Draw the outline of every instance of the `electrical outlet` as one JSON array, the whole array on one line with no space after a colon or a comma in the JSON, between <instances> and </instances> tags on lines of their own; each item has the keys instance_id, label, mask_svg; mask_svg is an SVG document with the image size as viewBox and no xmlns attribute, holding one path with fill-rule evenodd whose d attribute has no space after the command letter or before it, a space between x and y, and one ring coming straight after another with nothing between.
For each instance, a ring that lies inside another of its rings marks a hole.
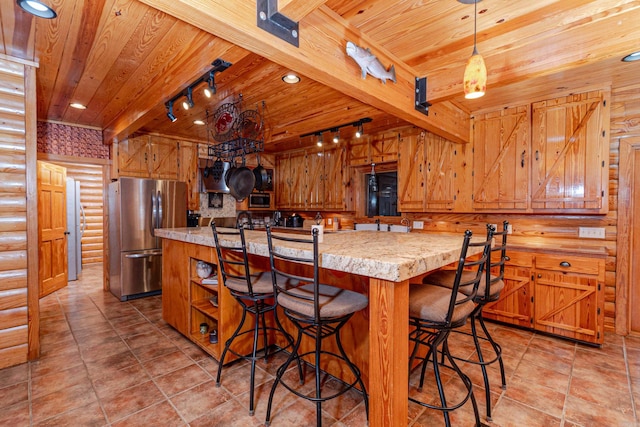
<instances>
[{"instance_id":1,"label":"electrical outlet","mask_svg":"<svg viewBox=\"0 0 640 427\"><path fill-rule=\"evenodd\" d=\"M507 227L507 234L512 234L513 230L513 228L512 224L508 224Z\"/></svg>"},{"instance_id":2,"label":"electrical outlet","mask_svg":"<svg viewBox=\"0 0 640 427\"><path fill-rule=\"evenodd\" d=\"M490 224L496 232L497 231L501 231L498 228L498 224L497 224L493 223L495 224Z\"/></svg>"},{"instance_id":3,"label":"electrical outlet","mask_svg":"<svg viewBox=\"0 0 640 427\"><path fill-rule=\"evenodd\" d=\"M413 229L424 229L424 221L413 221Z\"/></svg>"},{"instance_id":4,"label":"electrical outlet","mask_svg":"<svg viewBox=\"0 0 640 427\"><path fill-rule=\"evenodd\" d=\"M605 228L599 227L579 227L579 237L582 238L605 239Z\"/></svg>"}]
</instances>

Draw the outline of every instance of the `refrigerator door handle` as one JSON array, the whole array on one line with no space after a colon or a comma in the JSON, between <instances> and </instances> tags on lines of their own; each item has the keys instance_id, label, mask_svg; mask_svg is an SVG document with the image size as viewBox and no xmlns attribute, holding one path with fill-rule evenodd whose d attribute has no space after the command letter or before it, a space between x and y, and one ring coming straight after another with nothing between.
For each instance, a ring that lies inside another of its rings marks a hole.
<instances>
[{"instance_id":1,"label":"refrigerator door handle","mask_svg":"<svg viewBox=\"0 0 640 427\"><path fill-rule=\"evenodd\" d=\"M157 195L158 212L157 221L157 228L161 228L163 223L163 198L162 193L158 190Z\"/></svg>"},{"instance_id":2,"label":"refrigerator door handle","mask_svg":"<svg viewBox=\"0 0 640 427\"><path fill-rule=\"evenodd\" d=\"M129 254L125 255L125 258L134 258L132 259L141 258L147 258L160 255L163 253L161 251L157 251L155 252L143 253Z\"/></svg>"},{"instance_id":3,"label":"refrigerator door handle","mask_svg":"<svg viewBox=\"0 0 640 427\"><path fill-rule=\"evenodd\" d=\"M86 224L87 224L85 211L83 206L81 204L80 207L80 211L82 218L82 224L80 232L80 236L82 237L86 228Z\"/></svg>"},{"instance_id":4,"label":"refrigerator door handle","mask_svg":"<svg viewBox=\"0 0 640 427\"><path fill-rule=\"evenodd\" d=\"M155 231L157 220L158 213L157 212L157 202L156 197L154 192L152 192L151 195L151 202L152 210L150 220L150 233L152 237L155 237Z\"/></svg>"}]
</instances>

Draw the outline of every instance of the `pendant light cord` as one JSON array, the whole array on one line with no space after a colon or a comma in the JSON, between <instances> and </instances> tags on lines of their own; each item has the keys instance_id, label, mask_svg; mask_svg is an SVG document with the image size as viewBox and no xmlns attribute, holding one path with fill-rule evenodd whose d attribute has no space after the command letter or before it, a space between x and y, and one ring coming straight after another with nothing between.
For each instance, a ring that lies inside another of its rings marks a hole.
<instances>
[{"instance_id":1,"label":"pendant light cord","mask_svg":"<svg viewBox=\"0 0 640 427\"><path fill-rule=\"evenodd\" d=\"M474 55L478 54L477 48L476 45L477 25L477 4L479 0L475 0L474 3L474 49L472 55Z\"/></svg>"}]
</instances>

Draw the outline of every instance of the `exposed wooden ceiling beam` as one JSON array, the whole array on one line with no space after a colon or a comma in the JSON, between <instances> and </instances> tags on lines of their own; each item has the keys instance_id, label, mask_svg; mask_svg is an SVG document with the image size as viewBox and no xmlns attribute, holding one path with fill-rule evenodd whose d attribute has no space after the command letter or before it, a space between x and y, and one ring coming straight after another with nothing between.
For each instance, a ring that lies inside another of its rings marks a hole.
<instances>
[{"instance_id":1,"label":"exposed wooden ceiling beam","mask_svg":"<svg viewBox=\"0 0 640 427\"><path fill-rule=\"evenodd\" d=\"M290 19L297 22L301 20L310 13L326 3L327 0L277 0L278 11Z\"/></svg>"},{"instance_id":2,"label":"exposed wooden ceiling beam","mask_svg":"<svg viewBox=\"0 0 640 427\"><path fill-rule=\"evenodd\" d=\"M469 142L469 115L450 102L432 105L427 116L414 109L415 77L416 71L383 49L356 29L349 26L340 16L323 6L309 13L299 24L299 34L300 46L297 48L257 27L255 1L232 2L219 0L141 0L142 2L279 64L383 111L455 142ZM346 55L345 47L348 40L372 51L385 66L395 65L397 83L384 84L370 76L361 80L359 66Z\"/></svg>"}]
</instances>

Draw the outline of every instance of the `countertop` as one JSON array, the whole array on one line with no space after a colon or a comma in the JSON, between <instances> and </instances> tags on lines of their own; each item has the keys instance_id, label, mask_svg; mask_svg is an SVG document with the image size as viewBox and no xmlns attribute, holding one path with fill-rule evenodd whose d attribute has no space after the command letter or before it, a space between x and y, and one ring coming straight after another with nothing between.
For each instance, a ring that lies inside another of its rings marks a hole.
<instances>
[{"instance_id":1,"label":"countertop","mask_svg":"<svg viewBox=\"0 0 640 427\"><path fill-rule=\"evenodd\" d=\"M462 234L422 233L395 233L372 231L349 231L326 233L319 247L319 255L320 266L324 268L396 282L407 280L458 260L463 239ZM185 228L157 229L155 233L158 237L207 246L215 247L211 228ZM248 253L261 256L269 257L266 232L261 230L245 230ZM308 250L299 244L291 243L284 246L294 254L309 256ZM469 248L469 254L478 252L478 248Z\"/></svg>"}]
</instances>

